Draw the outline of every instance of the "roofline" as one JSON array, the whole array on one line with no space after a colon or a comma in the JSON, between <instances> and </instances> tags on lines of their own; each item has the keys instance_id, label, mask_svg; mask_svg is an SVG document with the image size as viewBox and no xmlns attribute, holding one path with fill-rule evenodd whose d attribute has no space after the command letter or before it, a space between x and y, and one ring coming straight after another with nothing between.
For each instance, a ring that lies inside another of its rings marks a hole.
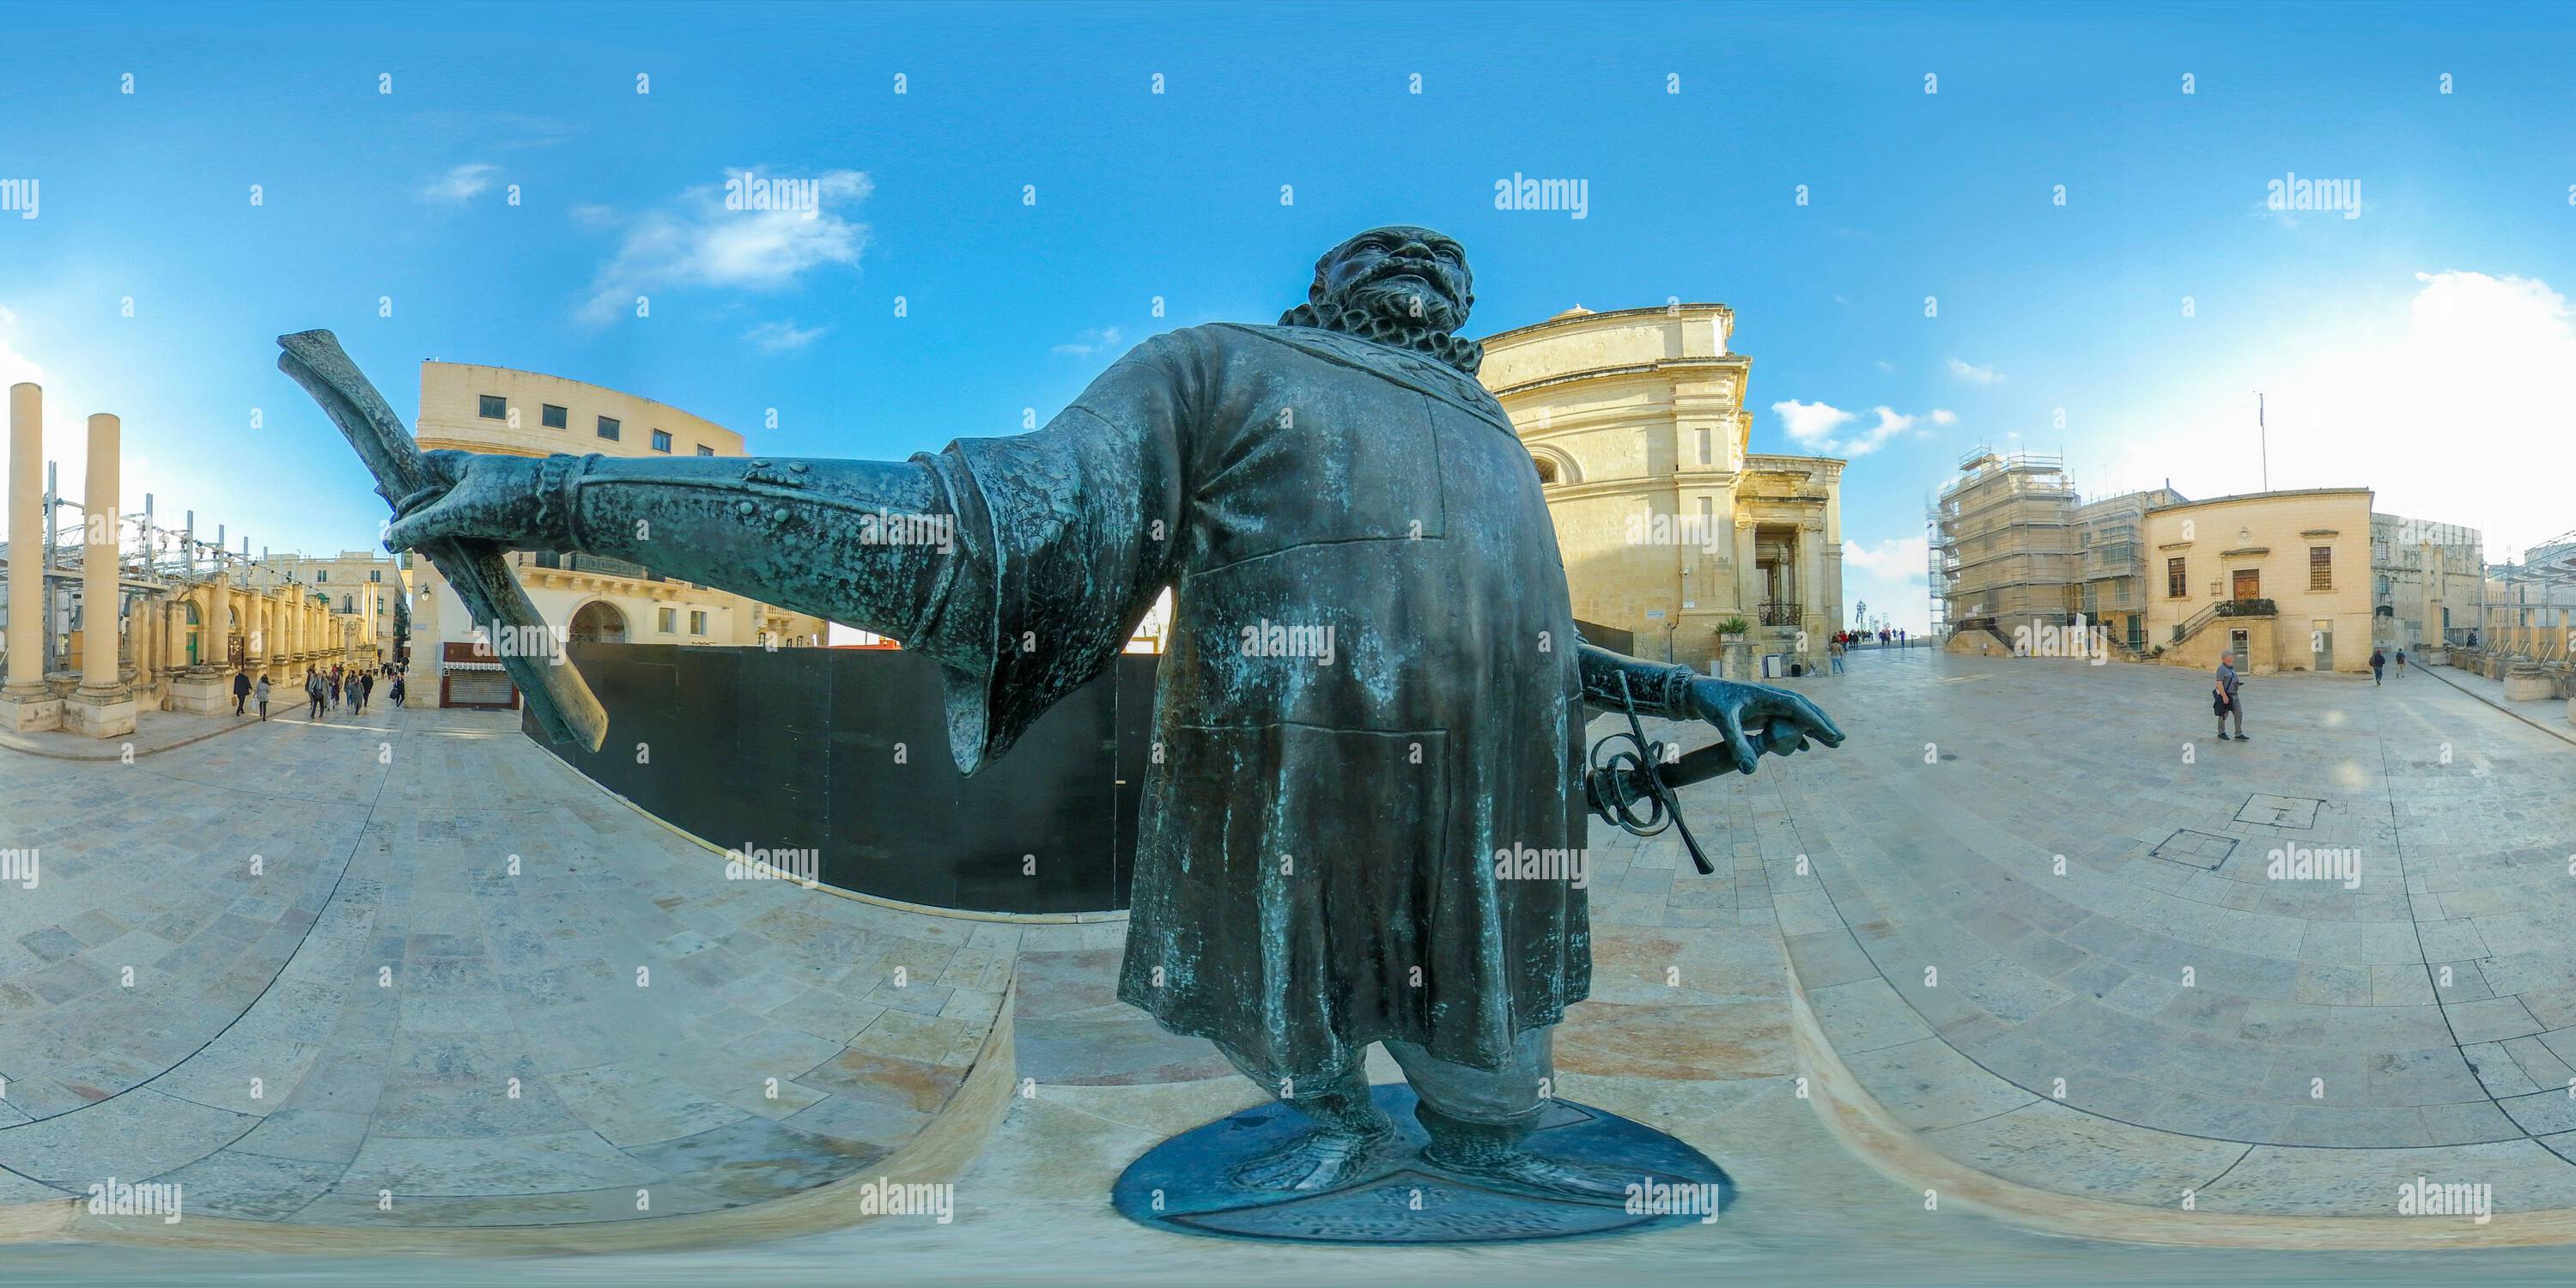
<instances>
[{"instance_id":1,"label":"roofline","mask_svg":"<svg viewBox=\"0 0 2576 1288\"><path fill-rule=\"evenodd\" d=\"M2163 513L2184 509L2230 502L2288 497L2331 495L2374 495L2374 490L2368 487L2329 487L2327 488L2291 489L2227 495L2148 508L2147 513Z\"/></svg>"},{"instance_id":2,"label":"roofline","mask_svg":"<svg viewBox=\"0 0 2576 1288\"><path fill-rule=\"evenodd\" d=\"M1683 302L1592 312L1571 316L1555 316L1536 322L1498 332L1484 338L1480 343L1489 347L1499 341L1542 330L1589 323L1597 319L1613 319L1651 314L1668 315L1681 310L1706 310L1732 316L1732 306L1714 302Z\"/></svg>"},{"instance_id":3,"label":"roofline","mask_svg":"<svg viewBox=\"0 0 2576 1288\"><path fill-rule=\"evenodd\" d=\"M610 395L649 404L696 420L742 438L742 432L701 414L692 412L660 400L625 390L551 373L486 363L456 362L433 359L422 359L422 367L481 368L576 385Z\"/></svg>"}]
</instances>

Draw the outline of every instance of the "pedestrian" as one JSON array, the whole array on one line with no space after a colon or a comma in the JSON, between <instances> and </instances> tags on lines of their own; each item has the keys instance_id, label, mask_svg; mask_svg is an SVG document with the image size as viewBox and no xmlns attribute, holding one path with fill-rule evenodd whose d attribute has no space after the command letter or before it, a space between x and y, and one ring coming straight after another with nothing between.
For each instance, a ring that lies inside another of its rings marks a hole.
<instances>
[{"instance_id":1,"label":"pedestrian","mask_svg":"<svg viewBox=\"0 0 2576 1288\"><path fill-rule=\"evenodd\" d=\"M2406 655L2401 646L2394 655L2395 666L2397 677L2402 679L2405 673L2406 663Z\"/></svg>"},{"instance_id":2,"label":"pedestrian","mask_svg":"<svg viewBox=\"0 0 2576 1288\"><path fill-rule=\"evenodd\" d=\"M2374 650L2367 661L2373 674L2375 687L2381 683L2386 659L2380 648L2374 647Z\"/></svg>"},{"instance_id":3,"label":"pedestrian","mask_svg":"<svg viewBox=\"0 0 2576 1288\"><path fill-rule=\"evenodd\" d=\"M2235 741L2248 741L2243 729L2240 680L2234 665L2234 653L2222 653L2216 676L2213 704L2219 722L2218 739L2223 741L2228 739L2227 726L2228 716L2232 713L2235 720Z\"/></svg>"},{"instance_id":4,"label":"pedestrian","mask_svg":"<svg viewBox=\"0 0 2576 1288\"><path fill-rule=\"evenodd\" d=\"M371 700L375 679L373 672L367 672L360 676L358 682L359 689L358 708L362 713L367 703Z\"/></svg>"},{"instance_id":5,"label":"pedestrian","mask_svg":"<svg viewBox=\"0 0 2576 1288\"><path fill-rule=\"evenodd\" d=\"M1840 674L1845 672L1844 660L1845 650L1839 639L1829 641L1828 653L1831 673Z\"/></svg>"},{"instance_id":6,"label":"pedestrian","mask_svg":"<svg viewBox=\"0 0 2576 1288\"><path fill-rule=\"evenodd\" d=\"M235 713L237 717L244 715L244 704L253 691L253 686L245 671L238 671L231 687L235 701Z\"/></svg>"},{"instance_id":7,"label":"pedestrian","mask_svg":"<svg viewBox=\"0 0 2576 1288\"><path fill-rule=\"evenodd\" d=\"M327 689L319 672L310 672L307 679L306 690L309 701L308 719L318 722L323 718L327 697Z\"/></svg>"},{"instance_id":8,"label":"pedestrian","mask_svg":"<svg viewBox=\"0 0 2576 1288\"><path fill-rule=\"evenodd\" d=\"M265 722L268 718L268 709L270 697L270 682L264 673L258 680L254 690L260 719Z\"/></svg>"},{"instance_id":9,"label":"pedestrian","mask_svg":"<svg viewBox=\"0 0 2576 1288\"><path fill-rule=\"evenodd\" d=\"M340 710L342 703L342 681L339 673L335 668L326 683L330 710Z\"/></svg>"},{"instance_id":10,"label":"pedestrian","mask_svg":"<svg viewBox=\"0 0 2576 1288\"><path fill-rule=\"evenodd\" d=\"M403 676L396 674L390 692L391 697L398 709L403 708L405 703L406 689L406 682Z\"/></svg>"}]
</instances>

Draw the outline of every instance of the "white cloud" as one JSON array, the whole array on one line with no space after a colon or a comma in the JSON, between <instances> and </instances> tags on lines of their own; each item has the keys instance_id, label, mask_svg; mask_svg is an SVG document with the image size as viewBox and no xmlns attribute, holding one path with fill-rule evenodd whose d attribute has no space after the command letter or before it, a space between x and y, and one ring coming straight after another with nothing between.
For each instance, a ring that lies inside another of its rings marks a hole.
<instances>
[{"instance_id":1,"label":"white cloud","mask_svg":"<svg viewBox=\"0 0 2576 1288\"><path fill-rule=\"evenodd\" d=\"M1863 542L1847 542L1841 547L1845 567L1882 580L1922 582L1927 572L1928 542L1924 536L1884 539L1874 548Z\"/></svg>"},{"instance_id":2,"label":"white cloud","mask_svg":"<svg viewBox=\"0 0 2576 1288\"><path fill-rule=\"evenodd\" d=\"M1119 344L1122 334L1121 328L1114 327L1090 329L1080 332L1074 341L1053 346L1052 353L1067 355L1086 356L1114 348Z\"/></svg>"},{"instance_id":3,"label":"white cloud","mask_svg":"<svg viewBox=\"0 0 2576 1288\"><path fill-rule=\"evenodd\" d=\"M1837 432L1859 419L1858 414L1825 404L1791 400L1773 403L1772 409L1781 421L1785 433L1799 446L1821 454L1856 457L1872 453L1892 439L1915 427L1920 417L1897 413L1885 405L1872 408L1879 421L1854 435L1842 436ZM1938 421L1945 412L1935 412L1932 419Z\"/></svg>"},{"instance_id":4,"label":"white cloud","mask_svg":"<svg viewBox=\"0 0 2576 1288\"><path fill-rule=\"evenodd\" d=\"M490 189L496 180L500 168L490 163L475 162L454 166L443 175L423 187L421 195L432 200L454 202L466 201Z\"/></svg>"},{"instance_id":5,"label":"white cloud","mask_svg":"<svg viewBox=\"0 0 2576 1288\"><path fill-rule=\"evenodd\" d=\"M1956 424L1958 419L1955 413L1947 409L1934 409L1930 414L1930 418L1933 423L1945 426Z\"/></svg>"},{"instance_id":6,"label":"white cloud","mask_svg":"<svg viewBox=\"0 0 2576 1288\"><path fill-rule=\"evenodd\" d=\"M2565 297L2541 280L2469 271L2417 272L2414 295L2403 310L2365 306L2342 311L2361 328L2338 348L2262 385L2268 396L2269 484L2275 488L2371 486L2380 511L2480 528L2491 562L2576 527L2576 505L2565 485L2576 473L2576 320ZM2257 490L2264 480L2248 380L2230 380L2164 405L2136 407L2134 419L2155 432L2124 435L2128 447L2108 481L2084 481L2087 489L2171 482L2187 496L2202 497Z\"/></svg>"},{"instance_id":7,"label":"white cloud","mask_svg":"<svg viewBox=\"0 0 2576 1288\"><path fill-rule=\"evenodd\" d=\"M826 332L828 327L801 329L795 327L792 321L782 322L775 321L761 323L745 333L744 338L766 352L783 352L803 349Z\"/></svg>"},{"instance_id":8,"label":"white cloud","mask_svg":"<svg viewBox=\"0 0 2576 1288\"><path fill-rule=\"evenodd\" d=\"M1803 446L1815 446L1829 442L1833 430L1855 418L1853 414L1822 403L1808 403L1796 400L1774 402L1772 409L1782 422L1784 430L1792 440Z\"/></svg>"},{"instance_id":9,"label":"white cloud","mask_svg":"<svg viewBox=\"0 0 2576 1288\"><path fill-rule=\"evenodd\" d=\"M596 275L578 312L582 320L599 325L627 313L637 300L671 288L704 287L775 290L792 285L801 275L822 265L857 265L868 236L868 228L837 213L866 199L873 182L862 172L832 171L802 182L814 184L815 203L811 209L728 209L723 188L713 184L688 190L670 206L629 218L620 250ZM774 181L788 177L761 175Z\"/></svg>"},{"instance_id":10,"label":"white cloud","mask_svg":"<svg viewBox=\"0 0 2576 1288\"><path fill-rule=\"evenodd\" d=\"M1992 367L1979 367L1952 356L1947 364L1952 374L1967 382L1979 385L1991 385L2002 381L2004 377Z\"/></svg>"},{"instance_id":11,"label":"white cloud","mask_svg":"<svg viewBox=\"0 0 2576 1288\"><path fill-rule=\"evenodd\" d=\"M4 305L0 305L0 324L13 325L18 321L18 316Z\"/></svg>"},{"instance_id":12,"label":"white cloud","mask_svg":"<svg viewBox=\"0 0 2576 1288\"><path fill-rule=\"evenodd\" d=\"M1897 369L1893 364L1884 360L1877 360L1874 364L1878 370L1884 373L1893 374Z\"/></svg>"}]
</instances>

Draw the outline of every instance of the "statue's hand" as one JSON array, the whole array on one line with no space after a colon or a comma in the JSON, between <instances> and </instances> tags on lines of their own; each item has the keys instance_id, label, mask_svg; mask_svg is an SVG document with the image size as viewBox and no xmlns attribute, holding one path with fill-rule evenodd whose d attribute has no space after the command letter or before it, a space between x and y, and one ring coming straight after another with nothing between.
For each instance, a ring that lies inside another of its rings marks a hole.
<instances>
[{"instance_id":1,"label":"statue's hand","mask_svg":"<svg viewBox=\"0 0 2576 1288\"><path fill-rule=\"evenodd\" d=\"M1825 713L1802 695L1778 688L1745 684L1710 677L1695 679L1689 687L1689 701L1695 715L1718 728L1732 752L1738 773L1753 774L1760 754L1789 755L1806 748L1811 737L1829 747L1841 746L1845 736ZM1747 725L1762 730L1748 738Z\"/></svg>"},{"instance_id":2,"label":"statue's hand","mask_svg":"<svg viewBox=\"0 0 2576 1288\"><path fill-rule=\"evenodd\" d=\"M539 496L539 459L448 450L425 452L422 461L443 486L414 497L397 499L401 507L385 531L384 546L395 552L446 539L461 538L494 541L512 549L551 548L552 538L543 530L546 506Z\"/></svg>"}]
</instances>

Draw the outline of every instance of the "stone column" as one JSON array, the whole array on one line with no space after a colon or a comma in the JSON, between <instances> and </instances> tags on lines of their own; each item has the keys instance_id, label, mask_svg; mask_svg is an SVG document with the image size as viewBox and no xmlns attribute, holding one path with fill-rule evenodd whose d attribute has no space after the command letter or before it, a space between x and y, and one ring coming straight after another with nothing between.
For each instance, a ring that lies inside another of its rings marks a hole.
<instances>
[{"instance_id":1,"label":"stone column","mask_svg":"<svg viewBox=\"0 0 2576 1288\"><path fill-rule=\"evenodd\" d=\"M229 684L230 662L229 654L230 616L232 609L232 595L229 581L220 562L206 592L206 624L200 628L200 659L202 665L209 665L226 674Z\"/></svg>"},{"instance_id":2,"label":"stone column","mask_svg":"<svg viewBox=\"0 0 2576 1288\"><path fill-rule=\"evenodd\" d=\"M106 413L89 416L84 519L82 679L64 705L63 726L99 738L126 736L135 730L135 706L132 689L120 681L119 668L120 587L118 574L119 532L119 418Z\"/></svg>"},{"instance_id":3,"label":"stone column","mask_svg":"<svg viewBox=\"0 0 2576 1288\"><path fill-rule=\"evenodd\" d=\"M0 688L0 728L23 732L58 728L61 720L61 703L47 688L43 671L44 598L43 577L45 535L43 513L42 391L35 383L19 383L10 388L10 474L7 527L12 563L8 586L8 624L5 686Z\"/></svg>"},{"instance_id":4,"label":"stone column","mask_svg":"<svg viewBox=\"0 0 2576 1288\"><path fill-rule=\"evenodd\" d=\"M187 613L190 600L185 594L163 600L165 654L162 667L166 672L175 673L187 666Z\"/></svg>"}]
</instances>

